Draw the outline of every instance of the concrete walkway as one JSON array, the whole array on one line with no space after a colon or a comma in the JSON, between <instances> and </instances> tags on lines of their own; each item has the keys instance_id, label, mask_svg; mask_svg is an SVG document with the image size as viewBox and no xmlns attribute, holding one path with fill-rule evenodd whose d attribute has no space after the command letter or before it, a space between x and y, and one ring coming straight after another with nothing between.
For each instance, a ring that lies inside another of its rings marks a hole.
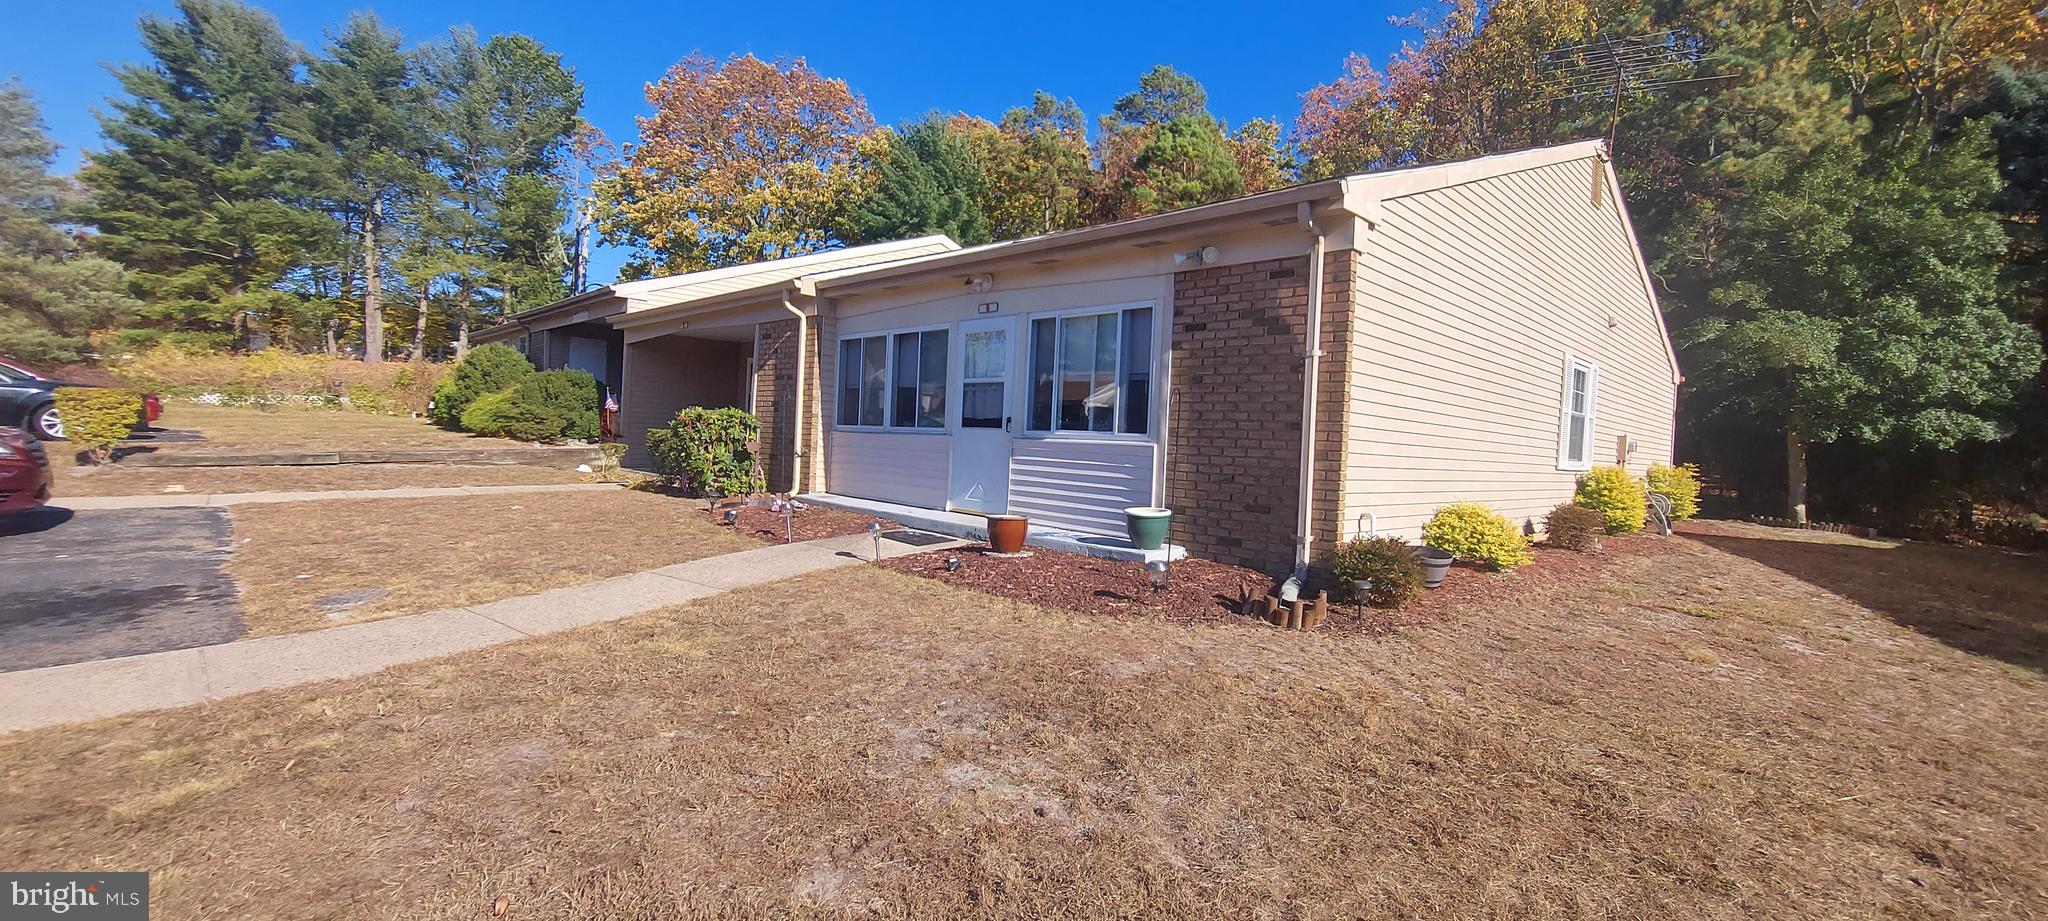
<instances>
[{"instance_id":1,"label":"concrete walkway","mask_svg":"<svg viewBox=\"0 0 2048 921\"><path fill-rule=\"evenodd\" d=\"M378 499L484 495L512 493L605 490L623 488L615 484L603 483L571 483L565 484L508 485L300 491L277 491L238 493L178 493L93 497L56 497L51 504L78 511L112 509L192 507L219 507L245 504L317 501L336 499Z\"/></svg>"},{"instance_id":2,"label":"concrete walkway","mask_svg":"<svg viewBox=\"0 0 2048 921\"><path fill-rule=\"evenodd\" d=\"M728 591L863 562L874 554L870 536L855 535L737 552L525 596L307 632L0 674L0 733L142 711L183 706L259 690L368 674L391 666L622 618ZM884 557L941 549L944 545L919 547L883 540Z\"/></svg>"}]
</instances>

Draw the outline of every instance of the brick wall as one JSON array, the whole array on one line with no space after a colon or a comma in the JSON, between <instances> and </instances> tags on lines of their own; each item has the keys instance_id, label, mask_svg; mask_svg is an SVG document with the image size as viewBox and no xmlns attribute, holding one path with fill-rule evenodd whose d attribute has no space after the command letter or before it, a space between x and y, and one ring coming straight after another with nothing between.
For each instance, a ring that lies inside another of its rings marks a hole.
<instances>
[{"instance_id":1,"label":"brick wall","mask_svg":"<svg viewBox=\"0 0 2048 921\"><path fill-rule=\"evenodd\" d=\"M646 469L650 460L645 449L645 431L667 424L685 406L728 407L742 405L739 385L745 374L748 343L701 339L679 336L665 336L626 344L625 377L619 422L621 438L629 445L626 465Z\"/></svg>"},{"instance_id":2,"label":"brick wall","mask_svg":"<svg viewBox=\"0 0 2048 921\"><path fill-rule=\"evenodd\" d=\"M762 425L761 443L767 453L766 472L770 492L787 492L793 487L795 403L789 396L795 388L798 322L793 319L759 324L756 329L755 401L754 410ZM806 426L804 448L807 462L820 457L819 392L821 368L817 359L821 325L817 317L810 322L809 347L812 358L805 383L808 395L803 413ZM824 486L817 477L817 464L808 463L803 489L814 492Z\"/></svg>"},{"instance_id":3,"label":"brick wall","mask_svg":"<svg viewBox=\"0 0 2048 921\"><path fill-rule=\"evenodd\" d=\"M1304 256L1180 272L1175 275L1171 415L1166 481L1167 505L1176 511L1175 536L1196 555L1282 574L1294 558L1301 433L1302 346L1308 303L1308 257ZM1325 257L1323 349L1318 391L1318 478L1312 522L1320 560L1338 531L1351 281L1356 254L1333 250Z\"/></svg>"}]
</instances>

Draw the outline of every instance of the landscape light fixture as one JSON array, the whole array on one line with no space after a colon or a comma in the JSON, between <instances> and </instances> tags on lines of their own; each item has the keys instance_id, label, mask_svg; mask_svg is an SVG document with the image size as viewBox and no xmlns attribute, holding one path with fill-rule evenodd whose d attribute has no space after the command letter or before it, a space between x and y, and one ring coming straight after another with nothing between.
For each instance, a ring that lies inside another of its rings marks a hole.
<instances>
[{"instance_id":1,"label":"landscape light fixture","mask_svg":"<svg viewBox=\"0 0 2048 921\"><path fill-rule=\"evenodd\" d=\"M870 521L867 530L872 539L874 548L873 561L880 562L880 543L882 535L882 524L877 521Z\"/></svg>"},{"instance_id":2,"label":"landscape light fixture","mask_svg":"<svg viewBox=\"0 0 2048 921\"><path fill-rule=\"evenodd\" d=\"M739 516L739 508L728 508L723 514L725 524L736 528Z\"/></svg>"},{"instance_id":3,"label":"landscape light fixture","mask_svg":"<svg viewBox=\"0 0 2048 921\"><path fill-rule=\"evenodd\" d=\"M962 564L961 559L956 555L949 555L944 562L945 570L950 573L959 571Z\"/></svg>"},{"instance_id":4,"label":"landscape light fixture","mask_svg":"<svg viewBox=\"0 0 2048 921\"><path fill-rule=\"evenodd\" d=\"M1368 595L1372 588L1372 581L1363 579L1353 580L1351 584L1357 617L1362 623L1364 609Z\"/></svg>"},{"instance_id":5,"label":"landscape light fixture","mask_svg":"<svg viewBox=\"0 0 2048 921\"><path fill-rule=\"evenodd\" d=\"M1167 586L1170 576L1170 563L1165 559L1148 561L1146 565L1148 579L1155 594L1161 591Z\"/></svg>"}]
</instances>

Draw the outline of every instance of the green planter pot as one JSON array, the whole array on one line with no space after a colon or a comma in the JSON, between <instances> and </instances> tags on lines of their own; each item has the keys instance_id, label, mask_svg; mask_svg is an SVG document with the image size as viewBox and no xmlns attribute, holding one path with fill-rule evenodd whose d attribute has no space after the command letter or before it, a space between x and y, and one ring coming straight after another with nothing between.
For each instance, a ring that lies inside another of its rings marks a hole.
<instances>
[{"instance_id":1,"label":"green planter pot","mask_svg":"<svg viewBox=\"0 0 2048 921\"><path fill-rule=\"evenodd\" d=\"M1145 551L1161 549L1167 538L1172 512L1166 508L1148 507L1130 507L1125 509L1128 536L1134 546Z\"/></svg>"}]
</instances>

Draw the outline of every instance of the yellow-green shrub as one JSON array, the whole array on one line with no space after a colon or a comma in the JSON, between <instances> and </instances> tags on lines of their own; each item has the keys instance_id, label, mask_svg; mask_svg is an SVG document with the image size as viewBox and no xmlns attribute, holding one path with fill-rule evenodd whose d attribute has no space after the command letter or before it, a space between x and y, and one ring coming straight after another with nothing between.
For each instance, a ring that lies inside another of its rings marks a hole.
<instances>
[{"instance_id":1,"label":"yellow-green shrub","mask_svg":"<svg viewBox=\"0 0 2048 921\"><path fill-rule=\"evenodd\" d=\"M1528 538L1512 522L1483 503L1475 502L1459 502L1440 508L1423 528L1423 538L1427 545L1450 553L1457 557L1476 561L1500 568L1510 568L1530 562Z\"/></svg>"},{"instance_id":2,"label":"yellow-green shrub","mask_svg":"<svg viewBox=\"0 0 2048 921\"><path fill-rule=\"evenodd\" d=\"M1658 464L1650 465L1647 472L1648 487L1651 491L1667 496L1671 501L1673 519L1687 519L1695 516L1699 510L1699 496L1701 488L1698 465L1689 463L1675 466Z\"/></svg>"},{"instance_id":3,"label":"yellow-green shrub","mask_svg":"<svg viewBox=\"0 0 2048 921\"><path fill-rule=\"evenodd\" d=\"M450 366L428 362L389 361L369 366L358 360L272 348L243 355L169 344L164 344L108 364L109 370L133 387L174 397L192 397L210 393L222 394L226 403L262 405L289 401L333 405L345 396L361 411L424 414L434 386Z\"/></svg>"},{"instance_id":4,"label":"yellow-green shrub","mask_svg":"<svg viewBox=\"0 0 2048 921\"><path fill-rule=\"evenodd\" d=\"M55 391L55 403L67 440L93 464L102 463L110 457L114 447L127 438L141 421L142 397L138 392L115 388L61 387Z\"/></svg>"},{"instance_id":5,"label":"yellow-green shrub","mask_svg":"<svg viewBox=\"0 0 2048 921\"><path fill-rule=\"evenodd\" d=\"M1643 483L1630 476L1626 470L1617 466L1595 466L1580 477L1574 499L1576 504L1600 512L1604 518L1607 534L1631 533L1642 529L1648 513L1647 492Z\"/></svg>"}]
</instances>

